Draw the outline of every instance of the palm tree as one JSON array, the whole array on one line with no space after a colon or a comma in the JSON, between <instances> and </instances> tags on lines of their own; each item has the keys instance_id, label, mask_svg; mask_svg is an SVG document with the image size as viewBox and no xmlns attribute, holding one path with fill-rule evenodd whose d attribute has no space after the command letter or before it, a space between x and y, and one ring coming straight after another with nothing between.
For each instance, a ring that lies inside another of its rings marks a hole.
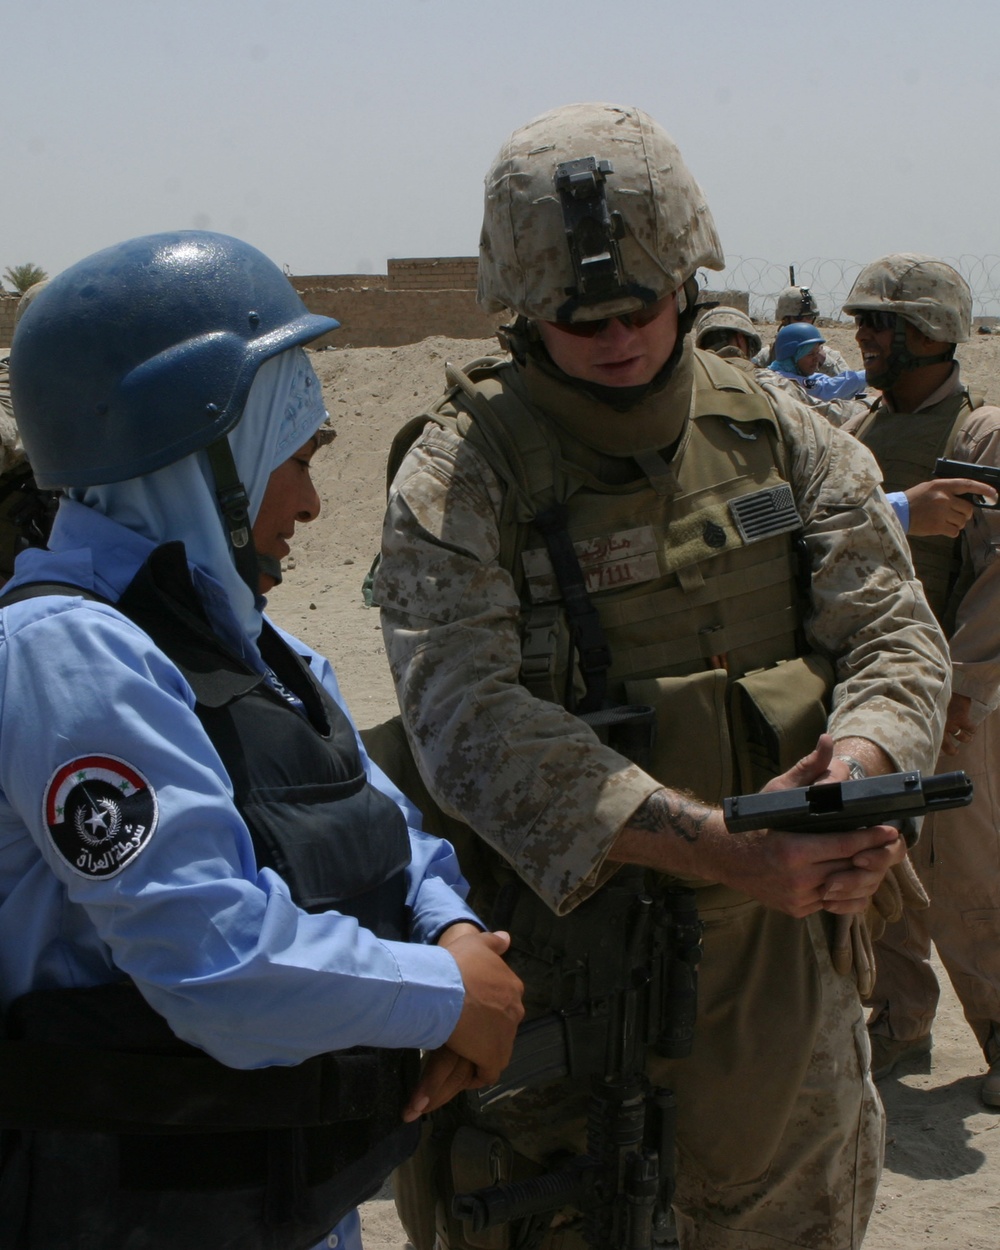
<instances>
[{"instance_id":1,"label":"palm tree","mask_svg":"<svg viewBox=\"0 0 1000 1250\"><path fill-rule=\"evenodd\" d=\"M3 279L11 285L17 294L22 294L32 286L48 277L46 271L39 266L32 263L26 263L6 268L3 273Z\"/></svg>"}]
</instances>

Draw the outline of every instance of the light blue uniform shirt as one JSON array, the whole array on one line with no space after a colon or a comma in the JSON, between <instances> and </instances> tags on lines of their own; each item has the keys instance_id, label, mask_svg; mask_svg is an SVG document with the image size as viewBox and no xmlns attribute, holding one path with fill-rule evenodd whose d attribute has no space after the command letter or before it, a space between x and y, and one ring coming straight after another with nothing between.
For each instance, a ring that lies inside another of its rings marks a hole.
<instances>
[{"instance_id":1,"label":"light blue uniform shirt","mask_svg":"<svg viewBox=\"0 0 1000 1250\"><path fill-rule=\"evenodd\" d=\"M467 888L450 845L419 831L416 811L360 749L371 783L401 804L411 828L407 903L412 912L412 943L383 941L340 913L308 914L296 907L283 880L270 869L257 869L249 832L234 805L228 775L193 710L195 699L184 677L141 630L109 606L77 598L43 596L0 610L0 996L3 1006L32 989L87 986L130 977L178 1035L233 1068L295 1064L319 1053L357 1045L434 1048L446 1041L459 1019L464 993L456 962L433 942L449 923L477 920L463 900ZM156 829L137 855L115 874L100 879L79 872L55 849L42 805L47 786L67 763L94 756L118 760L146 780L156 797ZM151 550L149 541L83 505L62 501L48 552L24 552L9 587L40 580L69 582L117 600ZM216 585L193 569L197 587L218 629L236 639L238 626L225 620L226 602ZM286 633L340 707L343 702L330 664Z\"/></svg>"},{"instance_id":2,"label":"light blue uniform shirt","mask_svg":"<svg viewBox=\"0 0 1000 1250\"><path fill-rule=\"evenodd\" d=\"M788 370L775 362L770 365L770 369L801 384L810 395L822 401L853 397L866 389L866 374L862 371L848 370L836 376L832 376L819 372L803 375L796 370Z\"/></svg>"},{"instance_id":3,"label":"light blue uniform shirt","mask_svg":"<svg viewBox=\"0 0 1000 1250\"><path fill-rule=\"evenodd\" d=\"M886 497L890 505L893 509L900 523L904 533L908 532L909 520L909 506L908 499L905 493L901 491L899 492L888 492Z\"/></svg>"}]
</instances>

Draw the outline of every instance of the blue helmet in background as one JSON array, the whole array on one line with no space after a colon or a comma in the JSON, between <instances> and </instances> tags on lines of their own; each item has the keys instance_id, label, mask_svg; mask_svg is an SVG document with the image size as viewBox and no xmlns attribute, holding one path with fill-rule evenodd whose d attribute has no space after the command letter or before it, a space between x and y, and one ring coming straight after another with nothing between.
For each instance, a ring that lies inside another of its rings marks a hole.
<instances>
[{"instance_id":1,"label":"blue helmet in background","mask_svg":"<svg viewBox=\"0 0 1000 1250\"><path fill-rule=\"evenodd\" d=\"M816 326L803 322L796 322L783 327L778 331L774 345L774 357L776 361L790 360L796 362L815 345L826 343L825 339Z\"/></svg>"},{"instance_id":2,"label":"blue helmet in background","mask_svg":"<svg viewBox=\"0 0 1000 1250\"><path fill-rule=\"evenodd\" d=\"M146 474L219 442L240 419L255 373L265 360L289 348L302 345L339 326L336 320L310 313L279 267L251 245L226 235L200 231L180 231L138 237L91 255L54 277L32 302L17 326L9 358L12 398L27 456L39 486L54 488L107 484Z\"/></svg>"}]
</instances>

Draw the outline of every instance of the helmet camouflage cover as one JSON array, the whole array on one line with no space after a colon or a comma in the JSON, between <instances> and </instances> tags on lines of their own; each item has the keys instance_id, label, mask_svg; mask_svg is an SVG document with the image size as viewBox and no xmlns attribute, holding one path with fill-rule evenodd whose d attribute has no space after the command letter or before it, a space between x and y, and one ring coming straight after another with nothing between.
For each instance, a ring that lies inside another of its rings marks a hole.
<instances>
[{"instance_id":1,"label":"helmet camouflage cover","mask_svg":"<svg viewBox=\"0 0 1000 1250\"><path fill-rule=\"evenodd\" d=\"M696 345L701 348L703 337L715 331L731 331L741 333L748 339L751 353L760 351L762 340L749 316L736 307L721 305L702 313L695 325Z\"/></svg>"},{"instance_id":2,"label":"helmet camouflage cover","mask_svg":"<svg viewBox=\"0 0 1000 1250\"><path fill-rule=\"evenodd\" d=\"M777 299L775 309L775 320L780 321L787 317L797 319L803 317L816 317L819 313L819 308L808 287L793 286L783 289Z\"/></svg>"},{"instance_id":3,"label":"helmet camouflage cover","mask_svg":"<svg viewBox=\"0 0 1000 1250\"><path fill-rule=\"evenodd\" d=\"M842 309L849 315L867 311L882 311L894 313L906 320L934 341L949 343L965 342L971 337L972 297L969 286L956 269L942 261L922 254L898 253L885 256L867 265L859 274Z\"/></svg>"},{"instance_id":4,"label":"helmet camouflage cover","mask_svg":"<svg viewBox=\"0 0 1000 1250\"><path fill-rule=\"evenodd\" d=\"M509 309L535 320L590 320L635 311L677 290L701 268L723 269L724 256L706 200L670 136L642 110L599 103L568 105L546 113L514 132L503 146L485 178L485 206L480 245L478 301L489 312Z\"/></svg>"}]
</instances>

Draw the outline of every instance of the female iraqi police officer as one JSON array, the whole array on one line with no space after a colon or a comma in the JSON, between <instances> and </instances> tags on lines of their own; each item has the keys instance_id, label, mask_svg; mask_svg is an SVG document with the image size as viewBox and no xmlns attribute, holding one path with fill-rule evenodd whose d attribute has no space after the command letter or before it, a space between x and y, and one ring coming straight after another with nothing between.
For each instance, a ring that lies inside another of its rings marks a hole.
<instances>
[{"instance_id":1,"label":"female iraqi police officer","mask_svg":"<svg viewBox=\"0 0 1000 1250\"><path fill-rule=\"evenodd\" d=\"M507 935L481 933L449 846L407 826L402 797L364 755L327 662L263 617L255 551L279 557L295 525L319 512L308 465L324 415L320 386L301 346L338 324L308 313L278 267L252 247L223 235L183 232L135 239L85 259L50 282L21 319L11 353L12 390L26 448L40 485L65 489L47 550L22 554L0 611L0 988L6 1031L0 1062L0 1243L35 1250L189 1247L289 1250L309 1246L347 1216L327 1242L360 1245L353 1209L414 1146L418 1117L462 1087L494 1078L505 1063L520 1014L520 984L501 959ZM416 1087L416 1047L434 1052Z\"/></svg>"}]
</instances>

